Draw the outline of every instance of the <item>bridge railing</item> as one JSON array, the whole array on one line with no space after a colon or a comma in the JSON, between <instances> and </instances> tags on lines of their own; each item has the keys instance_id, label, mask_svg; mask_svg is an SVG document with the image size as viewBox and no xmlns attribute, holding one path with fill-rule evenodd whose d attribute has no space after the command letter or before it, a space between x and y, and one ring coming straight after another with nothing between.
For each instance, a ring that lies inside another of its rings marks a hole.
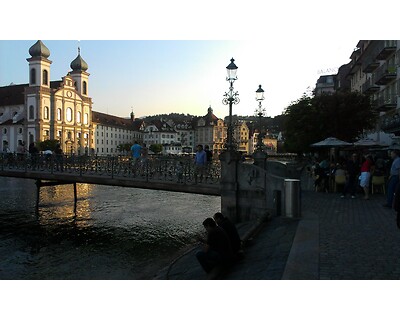
<instances>
[{"instance_id":1,"label":"bridge railing","mask_svg":"<svg viewBox=\"0 0 400 320\"><path fill-rule=\"evenodd\" d=\"M34 156L10 153L0 154L0 170L5 171L34 171L49 172L55 174L77 174L81 176L88 175L104 176L110 178L126 178L147 181L169 181L179 183L220 184L221 169L219 160L216 160L200 170L195 168L193 157L177 156L172 157L158 156L149 156L148 159L140 159L135 162L128 156L87 156L63 155L59 156L42 154Z\"/></svg>"}]
</instances>

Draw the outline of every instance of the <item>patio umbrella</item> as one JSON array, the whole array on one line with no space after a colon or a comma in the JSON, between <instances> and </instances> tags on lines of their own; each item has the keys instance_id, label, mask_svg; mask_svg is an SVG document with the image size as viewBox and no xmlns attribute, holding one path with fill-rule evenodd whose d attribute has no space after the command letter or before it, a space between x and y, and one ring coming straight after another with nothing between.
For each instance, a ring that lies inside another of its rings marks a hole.
<instances>
[{"instance_id":1,"label":"patio umbrella","mask_svg":"<svg viewBox=\"0 0 400 320\"><path fill-rule=\"evenodd\" d=\"M333 137L330 137L318 142L310 145L312 146L310 147L334 147L347 146L351 146L352 144L353 143L346 142Z\"/></svg>"},{"instance_id":2,"label":"patio umbrella","mask_svg":"<svg viewBox=\"0 0 400 320\"><path fill-rule=\"evenodd\" d=\"M354 143L354 146L361 147L382 147L387 146L387 145L380 142L375 141L370 138L364 138L359 140Z\"/></svg>"}]
</instances>

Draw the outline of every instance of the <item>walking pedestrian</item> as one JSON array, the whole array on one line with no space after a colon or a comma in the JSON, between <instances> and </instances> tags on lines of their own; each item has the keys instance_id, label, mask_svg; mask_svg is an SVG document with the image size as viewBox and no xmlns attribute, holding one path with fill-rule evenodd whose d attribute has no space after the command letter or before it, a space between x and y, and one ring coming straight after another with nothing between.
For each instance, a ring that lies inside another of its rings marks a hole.
<instances>
[{"instance_id":1,"label":"walking pedestrian","mask_svg":"<svg viewBox=\"0 0 400 320\"><path fill-rule=\"evenodd\" d=\"M198 180L198 176L200 176L200 183L201 183L203 178L204 170L207 164L207 157L206 153L203 149L203 145L198 145L197 147L197 151L195 155L194 162L194 176L195 184L197 184Z\"/></svg>"},{"instance_id":2,"label":"walking pedestrian","mask_svg":"<svg viewBox=\"0 0 400 320\"><path fill-rule=\"evenodd\" d=\"M393 199L396 188L399 181L400 169L400 150L391 150L391 157L393 161L391 166L387 189L387 201L384 205L384 207L391 208L392 208L393 204Z\"/></svg>"},{"instance_id":3,"label":"walking pedestrian","mask_svg":"<svg viewBox=\"0 0 400 320\"><path fill-rule=\"evenodd\" d=\"M357 184L357 177L359 173L359 168L358 164L357 155L356 153L353 153L351 157L346 163L345 165L346 183L341 197L344 198L349 191L350 194L352 199L356 198L355 197Z\"/></svg>"},{"instance_id":4,"label":"walking pedestrian","mask_svg":"<svg viewBox=\"0 0 400 320\"><path fill-rule=\"evenodd\" d=\"M135 141L131 148L132 158L133 164L135 165L139 159L141 155L141 151L142 147L139 145L137 141Z\"/></svg>"},{"instance_id":5,"label":"walking pedestrian","mask_svg":"<svg viewBox=\"0 0 400 320\"><path fill-rule=\"evenodd\" d=\"M373 163L371 155L367 155L364 162L363 162L361 166L360 185L363 189L364 193L364 198L365 200L369 200L369 187L371 174Z\"/></svg>"}]
</instances>

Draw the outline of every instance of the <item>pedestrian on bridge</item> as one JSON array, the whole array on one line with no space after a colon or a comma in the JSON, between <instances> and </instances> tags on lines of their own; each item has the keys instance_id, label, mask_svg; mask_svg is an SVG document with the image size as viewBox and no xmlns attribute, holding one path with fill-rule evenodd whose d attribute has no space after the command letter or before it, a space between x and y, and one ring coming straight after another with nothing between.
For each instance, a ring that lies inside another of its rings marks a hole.
<instances>
[{"instance_id":1,"label":"pedestrian on bridge","mask_svg":"<svg viewBox=\"0 0 400 320\"><path fill-rule=\"evenodd\" d=\"M56 168L57 171L63 171L63 152L61 148L60 144L57 144L54 152L55 156Z\"/></svg>"},{"instance_id":2,"label":"pedestrian on bridge","mask_svg":"<svg viewBox=\"0 0 400 320\"><path fill-rule=\"evenodd\" d=\"M34 142L31 142L28 150L30 155L31 165L32 169L35 170L38 164L39 156L39 151L37 147L36 147Z\"/></svg>"},{"instance_id":3,"label":"pedestrian on bridge","mask_svg":"<svg viewBox=\"0 0 400 320\"><path fill-rule=\"evenodd\" d=\"M131 148L133 164L135 165L140 158L141 156L141 151L142 147L139 145L137 141L135 141Z\"/></svg>"},{"instance_id":4,"label":"pedestrian on bridge","mask_svg":"<svg viewBox=\"0 0 400 320\"><path fill-rule=\"evenodd\" d=\"M203 178L205 167L206 169L207 161L207 155L205 151L203 150L203 146L199 144L197 147L197 151L195 155L194 162L194 167L195 165L194 172L194 176L195 184L197 184L198 180L198 176L200 176L200 183L201 183Z\"/></svg>"}]
</instances>

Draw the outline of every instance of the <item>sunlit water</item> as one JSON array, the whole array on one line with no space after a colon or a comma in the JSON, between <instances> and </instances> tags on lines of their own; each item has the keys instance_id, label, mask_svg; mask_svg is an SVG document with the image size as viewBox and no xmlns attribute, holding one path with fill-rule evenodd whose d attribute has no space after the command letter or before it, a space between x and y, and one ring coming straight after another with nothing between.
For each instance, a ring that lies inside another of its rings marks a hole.
<instances>
[{"instance_id":1,"label":"sunlit water","mask_svg":"<svg viewBox=\"0 0 400 320\"><path fill-rule=\"evenodd\" d=\"M220 197L178 193L130 188L78 184L78 201L75 215L73 189L72 185L41 188L39 211L35 211L36 199L36 187L33 180L6 178L0 178L0 279L151 279L160 268L166 265L181 251L186 250L187 246L196 242L196 238L203 233L202 221L220 209Z\"/></svg>"}]
</instances>

